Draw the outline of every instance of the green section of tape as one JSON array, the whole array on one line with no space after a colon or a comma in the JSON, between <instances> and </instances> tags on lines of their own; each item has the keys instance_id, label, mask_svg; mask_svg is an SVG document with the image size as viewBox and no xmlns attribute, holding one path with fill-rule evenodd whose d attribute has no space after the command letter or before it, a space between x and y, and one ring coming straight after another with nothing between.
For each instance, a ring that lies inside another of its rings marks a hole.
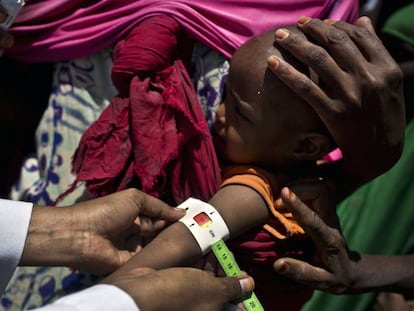
<instances>
[{"instance_id":1,"label":"green section of tape","mask_svg":"<svg viewBox=\"0 0 414 311\"><path fill-rule=\"evenodd\" d=\"M217 259L227 276L237 276L241 275L241 271L237 263L234 259L231 253L226 245L223 240L219 240L211 246L211 249L215 255ZM244 305L248 311L264 311L264 309L254 292L252 292L250 296L243 301Z\"/></svg>"}]
</instances>

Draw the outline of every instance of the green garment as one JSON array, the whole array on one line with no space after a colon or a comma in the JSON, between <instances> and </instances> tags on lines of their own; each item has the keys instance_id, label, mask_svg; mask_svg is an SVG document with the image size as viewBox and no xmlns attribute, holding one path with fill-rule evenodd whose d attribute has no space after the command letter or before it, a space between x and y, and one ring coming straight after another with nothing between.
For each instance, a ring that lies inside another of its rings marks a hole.
<instances>
[{"instance_id":1,"label":"green garment","mask_svg":"<svg viewBox=\"0 0 414 311\"><path fill-rule=\"evenodd\" d=\"M390 34L404 42L406 42L414 46L414 3L402 8L393 13L387 20L384 25L381 31L384 33Z\"/></svg>"},{"instance_id":2,"label":"green garment","mask_svg":"<svg viewBox=\"0 0 414 311\"><path fill-rule=\"evenodd\" d=\"M379 254L405 254L411 251L414 245L414 121L411 121L406 130L406 140L402 157L392 169L359 189L338 206L338 213L345 238L350 248L362 253ZM301 310L306 311L362 311L371 310L372 304L375 300L376 295L372 293L360 295L349 295L337 296L319 292L315 292L312 298Z\"/></svg>"}]
</instances>

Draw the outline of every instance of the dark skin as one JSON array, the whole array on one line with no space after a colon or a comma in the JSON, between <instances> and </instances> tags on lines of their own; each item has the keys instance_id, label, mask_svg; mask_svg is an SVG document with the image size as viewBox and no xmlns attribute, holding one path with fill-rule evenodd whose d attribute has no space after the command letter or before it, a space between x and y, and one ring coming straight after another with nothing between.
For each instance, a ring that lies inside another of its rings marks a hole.
<instances>
[{"instance_id":1,"label":"dark skin","mask_svg":"<svg viewBox=\"0 0 414 311\"><path fill-rule=\"evenodd\" d=\"M322 81L330 81L319 85L278 57L279 66L275 66L274 59L269 59L269 66L279 78L314 109L324 121L332 135L344 152L344 159L335 165L336 181L340 181L344 177L353 183L350 189L347 182L339 183L342 196L350 192L357 185L365 182L380 174L394 164L400 155L404 136L404 103L401 90L401 73L393 60L378 41L368 20L360 19L356 26L348 25L336 25L315 21L323 26L313 28L312 23L303 24L302 19L299 27L309 34L323 38L326 33L339 31L344 41L343 45L329 43L328 39L322 41L322 46L329 46L335 53L330 54L297 33L288 33L292 42L288 43L285 36L278 44L285 47L293 54L312 67ZM275 270L282 273L286 276L310 286L335 293L356 292L364 291L371 285L356 281L356 276L366 264L371 264L374 257L362 257L361 266L354 264L359 257L348 251L339 232L327 231L322 236L329 239L316 241L316 247L320 250L319 259L320 264L330 264L327 270L317 267L312 270L305 270L307 263L294 264L290 259L281 259L275 262ZM211 202L220 212L228 224L232 237L263 221L269 216L266 206L260 196L251 189L240 186L227 186L219 191ZM133 269L135 264L154 265L154 255L162 247L172 248L172 255L155 265L183 265L195 263L200 256L200 250L185 227L178 225L168 227L159 243L148 245L148 252L138 259L134 257L124 268ZM322 197L305 199L313 200L317 199L330 208L318 211L323 219L331 219L327 222L336 229L338 224L335 213L335 196L324 202ZM352 49L356 46L364 51L356 55L355 65L362 66L353 71L345 69L352 64L353 60L343 60L346 56L342 49ZM234 216L242 208L250 223L243 222L244 216L233 222ZM379 80L375 82L385 85L390 82L392 87L376 89L378 85L372 81L373 75ZM368 149L371 155L376 154L377 161L371 161L370 156L360 155ZM180 241L191 241L186 247L184 243L177 243L177 239L171 239L169 235L180 236ZM321 55L319 63L307 58L306 55ZM237 205L235 198L241 198L247 205ZM316 230L320 230L319 222L311 222ZM379 156L375 151L389 151ZM403 273L407 273L409 268L402 268ZM316 220L314 213L310 220ZM369 122L361 122L367 117ZM363 166L361 161L368 161ZM366 36L356 35L360 32ZM312 185L319 184L313 180ZM367 54L372 56L367 60ZM374 133L381 133L382 137ZM384 279L380 280L384 286ZM374 280L371 274L369 279Z\"/></svg>"},{"instance_id":2,"label":"dark skin","mask_svg":"<svg viewBox=\"0 0 414 311\"><path fill-rule=\"evenodd\" d=\"M298 222L302 225L306 232L314 241L316 247L319 251L320 262L313 265L291 259L281 258L275 262L274 267L276 271L287 277L316 289L336 294L348 294L375 291L390 291L404 293L412 292L414 284L414 255L393 256L371 255L360 255L350 251L347 247L339 229L337 221L329 221L337 216L331 212L335 207L332 191L323 185L312 182L313 191L297 185L289 188L299 196L289 196L289 189L282 190L282 198L284 203L294 214ZM389 137L386 141L392 141L390 137L396 142L395 146L404 143L402 139L398 142L405 122L391 123L402 118L401 113L404 102L399 82L393 84L394 88L387 88L388 95L383 98L366 98L367 108L374 107L377 100L380 114L392 114L379 123L377 128ZM369 40L363 46L377 53L379 57L389 58L382 45L378 43L369 22L366 18L358 19L356 27L346 28L345 31L355 31L367 24L367 29L372 33L365 36ZM376 74L379 81L388 79L397 82L393 62L386 61L383 65L377 64L378 68L373 71L366 67L368 73ZM410 61L398 59L406 77L410 77ZM377 140L379 136L373 136L374 140L367 142L367 148L382 149L388 144L381 146ZM335 107L332 100L320 98L325 107L327 112ZM312 211L299 198L303 200L312 200ZM393 98L392 105L386 105L387 98ZM361 36L360 39L354 37L353 41L357 43L365 38ZM324 88L311 85L318 91ZM298 53L304 42L298 44ZM366 164L372 166L379 163L371 162ZM352 104L344 101L344 107ZM276 68L276 71L282 71L283 67ZM353 113L357 113L359 109L352 109ZM377 161L383 161L384 157L380 157ZM384 131L385 126L389 127L388 131ZM392 160L392 156L388 155L388 160ZM375 172L375 166L370 169ZM384 167L385 161L379 168ZM398 150L397 147L390 150Z\"/></svg>"},{"instance_id":3,"label":"dark skin","mask_svg":"<svg viewBox=\"0 0 414 311\"><path fill-rule=\"evenodd\" d=\"M269 58L269 66L278 77L282 81L311 106L319 115L344 153L344 160L335 164L334 176L331 170L329 175L338 183L343 195L353 190L356 186L380 174L393 165L400 155L403 144L404 130L404 105L401 86L401 70L385 49L376 35L369 20L361 17L354 26L340 22L336 23L328 23L303 17L299 19L298 26L303 32L317 40L329 51L308 41L302 33L286 29L276 32L276 39L279 45L285 48L314 70L324 83L316 84L308 77L291 66L279 56ZM252 191L251 198L258 216L252 222L250 217L241 229L246 230L263 221L267 216L262 199ZM190 234L182 227L179 234L187 235L187 241L193 242L190 252L186 252L192 260L184 260L180 254L185 248L176 247L174 265L193 262L200 253ZM232 221L226 218L226 212L219 206L226 206L226 210L231 211L231 202L225 205L217 204L213 199L212 203L222 214L229 226L230 232L236 236L241 233L233 230ZM234 211L240 210L247 211L236 203ZM352 189L348 189L348 181L352 181ZM388 82L391 86L391 90L385 86ZM169 259L164 259L162 264L166 264ZM351 53L356 58L348 58ZM153 262L149 255L147 260ZM239 219L239 226L243 221Z\"/></svg>"},{"instance_id":4,"label":"dark skin","mask_svg":"<svg viewBox=\"0 0 414 311\"><path fill-rule=\"evenodd\" d=\"M135 267L150 267L154 269L160 269L177 266L190 266L195 264L202 258L201 250L189 231L182 223L175 223L164 230L154 239L140 252L125 264L121 269L132 269ZM219 190L210 202L218 210L225 221L233 238L245 231L260 224L269 217L269 211L262 197L254 190L246 186L230 185ZM243 213L239 212L243 209Z\"/></svg>"},{"instance_id":5,"label":"dark skin","mask_svg":"<svg viewBox=\"0 0 414 311\"><path fill-rule=\"evenodd\" d=\"M100 282L113 285L128 293L142 311L171 310L185 310L189 304L195 304L199 310L220 310L225 303L242 297L254 289L254 280L248 276L232 277L216 277L210 273L196 269L179 268L156 271L145 267L129 270L115 270L141 249L141 239L155 234L169 222L178 220L185 213L171 207L159 200L135 189L129 189L103 197L75 204L69 207L59 207L35 206L31 218L26 242L20 265L32 265L75 266L88 271L101 274L115 271Z\"/></svg>"},{"instance_id":6,"label":"dark skin","mask_svg":"<svg viewBox=\"0 0 414 311\"><path fill-rule=\"evenodd\" d=\"M404 102L402 88L402 74L400 69L379 40L368 17L362 17L353 25L340 22L333 23L302 17L298 23L299 29L310 38L317 40L319 45L312 43L305 37L295 34L288 36L282 34L276 41L296 57L312 68L325 83L318 85L278 57L269 60L269 68L290 88L312 106L325 123L345 155L343 162L336 165L337 173L333 177L344 182L338 184L344 189L344 193L348 193L353 189L345 189L348 184L361 184L379 175L391 167L398 159L401 153L404 140ZM0 49L11 47L14 39L7 31L0 30ZM352 66L356 70L349 70Z\"/></svg>"},{"instance_id":7,"label":"dark skin","mask_svg":"<svg viewBox=\"0 0 414 311\"><path fill-rule=\"evenodd\" d=\"M310 166L329 151L332 143L329 137L322 131L324 127L320 119L310 106L294 93L275 76L267 67L266 58L274 53L286 59L302 72L308 71L304 65L286 53L280 53L278 47L273 45L273 36L274 30L270 30L247 41L232 57L226 85L226 96L224 101L217 112L218 119L215 123L217 141L221 139L221 143L215 146L220 159L232 164L243 164L260 166L274 172L283 171L287 172L300 166L301 170L299 174L306 174L304 166ZM288 26L292 32L299 32L295 26Z\"/></svg>"},{"instance_id":8,"label":"dark skin","mask_svg":"<svg viewBox=\"0 0 414 311\"><path fill-rule=\"evenodd\" d=\"M332 188L327 187L326 183L313 181L300 183L287 188L282 188L281 195L283 205L292 211L296 220L301 224L307 234L311 237L318 252L320 260L318 266L289 258L278 259L274 264L275 271L286 277L316 289L336 294L351 294L375 291L386 291L404 293L411 293L414 288L414 255L391 256L358 254L349 250L341 234L336 215L332 212L336 206L333 199ZM312 203L312 209L307 207L302 200ZM318 215L323 215L324 220Z\"/></svg>"},{"instance_id":9,"label":"dark skin","mask_svg":"<svg viewBox=\"0 0 414 311\"><path fill-rule=\"evenodd\" d=\"M273 31L268 31L247 41L232 57L227 86L227 97L222 105L225 109L225 115L219 119L224 129L217 134L221 139L223 148L219 152L222 157L234 165L257 165L273 171L268 177L274 193L279 193L282 186L297 173L297 166L301 167L301 174L306 174L308 170L314 167L313 163L329 150L329 139L316 130L323 125L320 120L310 107L294 94L268 70L266 60L270 53L276 53L277 49L272 46L273 38ZM253 189L244 185L228 185L218 190L210 202L221 214L227 225L232 239L251 229L263 224L270 216L269 208L262 197ZM148 266L155 269L160 269L174 266L191 265L200 259L202 255L198 245L191 234L183 224L177 222L162 232L126 265L131 266ZM276 176L277 171L284 173Z\"/></svg>"},{"instance_id":10,"label":"dark skin","mask_svg":"<svg viewBox=\"0 0 414 311\"><path fill-rule=\"evenodd\" d=\"M312 27L312 23L302 24L298 27L311 36L320 35L323 39L326 32L331 32L333 27L340 30L345 34L342 38L356 42L358 47L366 52L350 59L350 64L364 63L364 73L371 73L367 76L358 72L346 72L353 77L341 81L342 75L336 64L349 55L349 45L341 45L326 39L320 42L321 47L316 45L304 38L297 40L280 40L279 44L285 47L298 58L303 59L318 73L320 79L330 81L330 87L312 84L310 80L279 59L280 65L276 68L274 61L270 60L269 65L274 73L317 111L322 119L330 121L327 125L329 129L346 155L352 156L348 161L346 156L341 172L345 172L353 178L364 181L369 179L387 169L398 159L403 141L403 122L400 122L402 110L400 106L403 102L400 88L401 72L394 69L393 62L389 60L386 52L382 45L378 43L370 30L369 22L360 19L355 26L346 25L343 30L336 24L332 25L324 24L332 28L320 27ZM311 51L321 52L321 48L326 52L324 49L337 51L331 55L324 53L319 60L330 60L317 62L310 60L306 60L306 55L315 55ZM367 112L375 114L379 117L370 118L371 124L353 122L354 118L365 119ZM338 137L344 139L347 134L358 143L354 146L338 142ZM375 164L361 152L367 149L376 150ZM372 128L376 128L384 136L376 135L365 141L365 132L372 133ZM376 65L372 64L365 59L365 55L376 55ZM351 164L365 161L367 165L359 165L360 171ZM387 86L391 83L392 87L379 87L382 92L376 93L378 83ZM361 28L366 36L356 34L355 28ZM375 77L377 84L370 82L370 77ZM356 155L363 155L360 161L355 159ZM250 194L252 200L258 200L257 196ZM364 98L364 110L360 105ZM344 92L350 95L342 98ZM352 125L352 131L349 131L349 125ZM343 117L344 114L350 118ZM368 33L363 29L368 29ZM373 104L378 104L379 108Z\"/></svg>"},{"instance_id":11,"label":"dark skin","mask_svg":"<svg viewBox=\"0 0 414 311\"><path fill-rule=\"evenodd\" d=\"M333 138L343 152L343 160L326 169L322 168L321 174L329 177L335 181L338 187L338 199L343 198L358 186L370 180L391 168L400 157L404 142L405 120L405 109L402 85L402 73L398 65L386 50L375 32L370 20L366 17L359 18L354 25L341 22L323 21L302 16L298 21L298 26L304 35L279 30L276 34L275 41L318 73L320 83L316 84L308 77L300 73L287 63L277 57L269 57L269 66L275 74L314 109L327 127ZM316 41L317 44L310 42L305 35Z\"/></svg>"},{"instance_id":12,"label":"dark skin","mask_svg":"<svg viewBox=\"0 0 414 311\"><path fill-rule=\"evenodd\" d=\"M299 29L312 38L317 39L319 46L296 33L289 36L284 35L277 39L278 44L300 59L318 73L319 79L327 82L319 86L280 58L269 60L269 67L275 74L282 81L304 100L311 105L322 119L345 155L344 160L336 163L334 169L324 170L322 174L329 174L337 182L344 197L358 185L379 175L391 167L399 159L404 141L404 103L402 89L402 74L398 66L388 53L376 35L369 18L362 17L353 25L338 22L333 24L302 17L298 23ZM13 43L13 37L6 31L0 31L0 45L2 49L10 47ZM355 50L363 51L354 55ZM349 70L350 66L357 70ZM350 58L351 53L354 57Z\"/></svg>"},{"instance_id":13,"label":"dark skin","mask_svg":"<svg viewBox=\"0 0 414 311\"><path fill-rule=\"evenodd\" d=\"M23 253L19 264L23 266L63 266L74 267L101 275L114 271L142 249L143 243L155 235L168 224L176 221L183 216L182 212L169 206L163 202L136 189L128 189L110 195L78 203L70 206L57 208L48 206L35 206L32 213L27 236Z\"/></svg>"},{"instance_id":14,"label":"dark skin","mask_svg":"<svg viewBox=\"0 0 414 311\"><path fill-rule=\"evenodd\" d=\"M332 54L328 54L325 49L312 43L299 33L289 31L289 36L278 39L278 43L315 70L321 80L330 82L320 86L316 84L308 77L295 69L279 57L269 59L269 66L275 74L314 109L325 123L344 153L344 161L338 164L338 176L347 176L351 180L361 183L379 174L393 164L400 155L403 142L404 122L400 122L404 117L404 105L400 84L401 72L373 32L368 20L360 19L356 26L345 24L331 24L316 20L305 23L300 19L299 29L320 39L322 46L327 46ZM131 269L135 266L149 265L157 269L169 266L193 264L201 255L199 248L186 228L181 224L177 224L167 229L147 246L144 251L127 263L125 269ZM254 190L241 186L227 186L219 191L211 202L219 211L225 220L233 237L261 223L270 215L263 200ZM166 245L172 255L154 260L154 254ZM377 86L372 80L374 73L378 84L391 83L391 88L383 87L376 94ZM326 34L339 33L340 42L331 43ZM363 153L367 151L372 157L373 151L388 151L384 155L380 152L375 154L376 161ZM307 58L306 55L319 55L319 62ZM233 217L241 209L246 217ZM357 59L348 58L350 50L355 53ZM237 205L234 198L243 198ZM362 73L353 66L362 67ZM178 244L176 236L181 236ZM366 54L371 56L368 62ZM369 110L373 110L371 114L367 114ZM276 67L274 61L280 65ZM352 143L346 141L350 139Z\"/></svg>"},{"instance_id":15,"label":"dark skin","mask_svg":"<svg viewBox=\"0 0 414 311\"><path fill-rule=\"evenodd\" d=\"M413 45L387 33L381 35L381 38L384 44L394 58L398 63L403 73L404 77L404 93L406 105L406 111L407 123L411 120L414 115L414 108L412 104L414 100L414 91L412 87L414 80L414 45Z\"/></svg>"},{"instance_id":16,"label":"dark skin","mask_svg":"<svg viewBox=\"0 0 414 311\"><path fill-rule=\"evenodd\" d=\"M35 206L33 213L25 246L20 265L59 265L76 267L97 273L107 273L113 271L141 249L140 240L146 236L151 238L169 221L175 221L183 215L182 211L176 210L155 198L134 189L124 191L90 201L79 203L67 208L59 208ZM115 286L127 292L142 311L172 310L184 310L191 304L195 304L200 311L219 310L231 301L240 299L253 290L255 281L249 276L231 277L217 277L208 272L189 268L176 268L157 271L145 267L133 269L118 269L100 282ZM0 29L0 57L3 53L3 49L13 46L13 37L6 31ZM6 17L0 10L0 22ZM49 251L45 253L41 251L45 246ZM137 217L140 213L146 216ZM118 217L113 217L114 212Z\"/></svg>"},{"instance_id":17,"label":"dark skin","mask_svg":"<svg viewBox=\"0 0 414 311\"><path fill-rule=\"evenodd\" d=\"M130 270L121 270L117 271L103 280L102 283L114 285L127 292L134 300L139 307L141 311L160 311L164 310L175 311L187 310L189 306L193 306L199 311L222 310L225 304L231 301L239 299L253 290L254 286L254 282L252 278L246 276L234 277L216 277L211 273L197 269L191 268L173 268L157 271L147 268L138 268Z\"/></svg>"}]
</instances>

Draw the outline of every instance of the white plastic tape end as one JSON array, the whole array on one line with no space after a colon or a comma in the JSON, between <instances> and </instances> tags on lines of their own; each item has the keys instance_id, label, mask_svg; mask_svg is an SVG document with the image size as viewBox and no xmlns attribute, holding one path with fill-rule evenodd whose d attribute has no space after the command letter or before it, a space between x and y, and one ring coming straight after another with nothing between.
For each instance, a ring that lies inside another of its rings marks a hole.
<instances>
[{"instance_id":1,"label":"white plastic tape end","mask_svg":"<svg viewBox=\"0 0 414 311\"><path fill-rule=\"evenodd\" d=\"M187 211L186 215L179 220L181 222L186 225L186 226L192 234L197 242L203 254L206 254L210 249L211 245L220 240L226 240L229 236L229 231L227 226L220 214L213 206L206 202L193 198L189 198L178 206L177 208L185 209Z\"/></svg>"}]
</instances>

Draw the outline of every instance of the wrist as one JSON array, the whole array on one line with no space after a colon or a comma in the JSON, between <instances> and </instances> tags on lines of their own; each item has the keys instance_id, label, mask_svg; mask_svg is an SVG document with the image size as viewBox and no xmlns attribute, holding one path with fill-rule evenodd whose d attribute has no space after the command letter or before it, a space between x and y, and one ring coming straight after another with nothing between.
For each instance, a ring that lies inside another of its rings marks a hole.
<instances>
[{"instance_id":1,"label":"wrist","mask_svg":"<svg viewBox=\"0 0 414 311\"><path fill-rule=\"evenodd\" d=\"M355 252L351 252L350 255L352 258L351 267L348 272L349 276L347 285L346 290L342 293L347 294L357 294L375 291L376 286L378 286L377 282L379 281L378 272L381 268L375 265L375 261L373 262L369 261L369 256L360 254Z\"/></svg>"},{"instance_id":2,"label":"wrist","mask_svg":"<svg viewBox=\"0 0 414 311\"><path fill-rule=\"evenodd\" d=\"M82 255L82 250L85 243L86 237L85 231L78 228L82 227L75 221L74 212L71 208L60 207L34 206L24 249L20 263L20 265L67 266L72 266Z\"/></svg>"}]
</instances>

